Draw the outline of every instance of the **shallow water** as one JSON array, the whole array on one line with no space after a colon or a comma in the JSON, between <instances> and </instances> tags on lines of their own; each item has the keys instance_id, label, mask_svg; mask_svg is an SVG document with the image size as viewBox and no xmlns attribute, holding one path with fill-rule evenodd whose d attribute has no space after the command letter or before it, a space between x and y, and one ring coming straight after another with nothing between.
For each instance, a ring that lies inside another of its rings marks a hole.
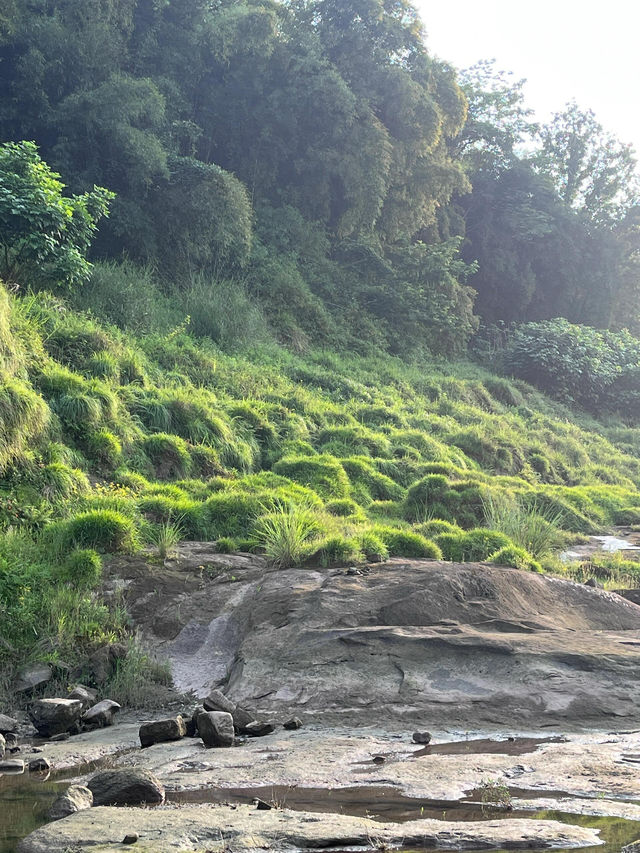
<instances>
[{"instance_id":1,"label":"shallow water","mask_svg":"<svg viewBox=\"0 0 640 853\"><path fill-rule=\"evenodd\" d=\"M31 774L27 773L0 775L0 853L14 853L19 840L44 823L48 809L61 790L61 784L39 774Z\"/></svg>"},{"instance_id":2,"label":"shallow water","mask_svg":"<svg viewBox=\"0 0 640 853\"><path fill-rule=\"evenodd\" d=\"M559 558L565 562L582 559L585 559L590 556L599 552L614 553L625 551L640 551L640 546L628 540L612 535L599 535L590 537L590 540L588 544L576 546L561 553Z\"/></svg>"}]
</instances>

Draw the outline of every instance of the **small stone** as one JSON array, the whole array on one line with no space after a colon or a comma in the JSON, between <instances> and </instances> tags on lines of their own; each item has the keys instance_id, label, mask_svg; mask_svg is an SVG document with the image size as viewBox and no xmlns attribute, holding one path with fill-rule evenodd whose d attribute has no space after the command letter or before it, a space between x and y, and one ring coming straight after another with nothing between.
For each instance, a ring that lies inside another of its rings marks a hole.
<instances>
[{"instance_id":1,"label":"small stone","mask_svg":"<svg viewBox=\"0 0 640 853\"><path fill-rule=\"evenodd\" d=\"M197 717L197 723L198 731L206 747L232 747L235 740L233 720L231 714L224 712L204 712Z\"/></svg>"},{"instance_id":2,"label":"small stone","mask_svg":"<svg viewBox=\"0 0 640 853\"><path fill-rule=\"evenodd\" d=\"M375 756L374 756L372 760L373 762L374 763L379 765L385 763L386 760L384 756L379 755Z\"/></svg>"},{"instance_id":3,"label":"small stone","mask_svg":"<svg viewBox=\"0 0 640 853\"><path fill-rule=\"evenodd\" d=\"M287 730L297 730L301 728L303 724L301 720L298 717L294 716L288 720L283 723L283 728Z\"/></svg>"},{"instance_id":4,"label":"small stone","mask_svg":"<svg viewBox=\"0 0 640 853\"><path fill-rule=\"evenodd\" d=\"M255 721L244 727L243 732L251 737L262 737L271 734L275 731L275 727L272 722Z\"/></svg>"},{"instance_id":5,"label":"small stone","mask_svg":"<svg viewBox=\"0 0 640 853\"><path fill-rule=\"evenodd\" d=\"M81 810L89 808L93 805L93 795L90 789L85 786L73 785L67 788L66 792L58 797L51 806L47 816L53 821L61 819Z\"/></svg>"},{"instance_id":6,"label":"small stone","mask_svg":"<svg viewBox=\"0 0 640 853\"><path fill-rule=\"evenodd\" d=\"M17 774L23 773L25 769L25 761L18 759L5 759L0 762L0 773Z\"/></svg>"},{"instance_id":7,"label":"small stone","mask_svg":"<svg viewBox=\"0 0 640 853\"><path fill-rule=\"evenodd\" d=\"M40 757L30 761L28 766L29 772L44 772L50 770L51 766L48 760L44 757Z\"/></svg>"},{"instance_id":8,"label":"small stone","mask_svg":"<svg viewBox=\"0 0 640 853\"><path fill-rule=\"evenodd\" d=\"M17 730L18 724L16 720L4 714L0 714L0 734L6 735L6 734L15 732Z\"/></svg>"},{"instance_id":9,"label":"small stone","mask_svg":"<svg viewBox=\"0 0 640 853\"><path fill-rule=\"evenodd\" d=\"M113 719L115 714L120 710L121 706L116 702L110 699L106 699L94 705L82 715L82 722L86 728L100 728L113 725Z\"/></svg>"},{"instance_id":10,"label":"small stone","mask_svg":"<svg viewBox=\"0 0 640 853\"><path fill-rule=\"evenodd\" d=\"M134 844L139 840L139 833L133 832L125 835L123 839L122 843L127 845Z\"/></svg>"},{"instance_id":11,"label":"small stone","mask_svg":"<svg viewBox=\"0 0 640 853\"><path fill-rule=\"evenodd\" d=\"M208 697L203 700L203 706L205 711L220 711L233 714L236 708L236 704L230 700L219 690L213 690Z\"/></svg>"},{"instance_id":12,"label":"small stone","mask_svg":"<svg viewBox=\"0 0 640 853\"><path fill-rule=\"evenodd\" d=\"M257 810L272 810L273 807L265 801L259 798L255 798L254 802L256 806Z\"/></svg>"},{"instance_id":13,"label":"small stone","mask_svg":"<svg viewBox=\"0 0 640 853\"><path fill-rule=\"evenodd\" d=\"M432 738L431 733L425 731L421 732L413 732L412 738L414 743L419 744L429 744Z\"/></svg>"},{"instance_id":14,"label":"small stone","mask_svg":"<svg viewBox=\"0 0 640 853\"><path fill-rule=\"evenodd\" d=\"M140 726L139 733L140 742L143 748L150 746L156 743L174 741L183 738L187 732L187 727L181 715L172 718L146 723Z\"/></svg>"}]
</instances>

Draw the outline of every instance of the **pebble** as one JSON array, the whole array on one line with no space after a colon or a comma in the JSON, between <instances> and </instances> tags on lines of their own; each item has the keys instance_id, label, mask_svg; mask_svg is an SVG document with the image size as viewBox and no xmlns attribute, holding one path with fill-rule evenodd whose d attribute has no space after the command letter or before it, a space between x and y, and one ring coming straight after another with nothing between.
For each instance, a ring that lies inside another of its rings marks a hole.
<instances>
[{"instance_id":1,"label":"pebble","mask_svg":"<svg viewBox=\"0 0 640 853\"><path fill-rule=\"evenodd\" d=\"M136 843L139 839L139 834L134 832L132 833L128 833L123 839L122 843L128 845Z\"/></svg>"}]
</instances>

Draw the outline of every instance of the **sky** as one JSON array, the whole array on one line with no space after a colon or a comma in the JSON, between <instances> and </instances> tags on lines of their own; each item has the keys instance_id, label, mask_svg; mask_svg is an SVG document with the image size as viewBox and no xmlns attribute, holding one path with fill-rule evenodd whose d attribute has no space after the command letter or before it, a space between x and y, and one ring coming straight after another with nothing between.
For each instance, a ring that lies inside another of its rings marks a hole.
<instances>
[{"instance_id":1,"label":"sky","mask_svg":"<svg viewBox=\"0 0 640 853\"><path fill-rule=\"evenodd\" d=\"M640 156L640 0L537 0L533 3L522 0L413 0L421 14L427 34L427 45L430 52L460 68L468 67L481 59L495 59L497 68L514 72L516 79L526 78L525 94L527 105L535 110L537 119L544 121L574 98L581 107L592 109L601 125L622 142L631 143Z\"/></svg>"}]
</instances>

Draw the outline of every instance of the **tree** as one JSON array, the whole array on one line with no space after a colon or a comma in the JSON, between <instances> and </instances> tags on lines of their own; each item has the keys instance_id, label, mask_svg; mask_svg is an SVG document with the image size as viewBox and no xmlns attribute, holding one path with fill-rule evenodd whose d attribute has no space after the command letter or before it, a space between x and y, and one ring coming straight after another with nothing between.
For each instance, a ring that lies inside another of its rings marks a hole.
<instances>
[{"instance_id":1,"label":"tree","mask_svg":"<svg viewBox=\"0 0 640 853\"><path fill-rule=\"evenodd\" d=\"M23 285L45 282L63 283L70 287L79 284L88 277L90 265L85 256L100 219L108 214L109 203L114 197L114 193L97 186L92 191L66 198L62 193L64 187L59 178L40 157L35 142L17 142L0 145L0 274L7 283Z\"/></svg>"},{"instance_id":2,"label":"tree","mask_svg":"<svg viewBox=\"0 0 640 853\"><path fill-rule=\"evenodd\" d=\"M541 148L535 159L538 171L551 177L561 198L574 209L583 212L592 222L609 223L622 219L626 212L639 197L640 187L636 170L637 165L632 146L624 144L603 129L592 111L580 109L575 102L570 102L563 112L555 114L549 124L542 127L540 132Z\"/></svg>"}]
</instances>

